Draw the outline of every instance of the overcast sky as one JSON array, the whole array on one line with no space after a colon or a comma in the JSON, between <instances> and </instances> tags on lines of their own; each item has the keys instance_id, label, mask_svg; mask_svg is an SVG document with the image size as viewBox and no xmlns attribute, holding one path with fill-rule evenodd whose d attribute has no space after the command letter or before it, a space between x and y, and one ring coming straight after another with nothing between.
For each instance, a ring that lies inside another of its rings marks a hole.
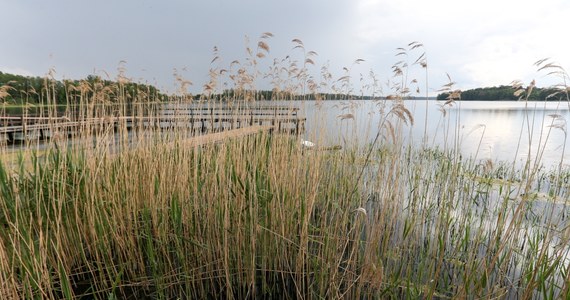
<instances>
[{"instance_id":1,"label":"overcast sky","mask_svg":"<svg viewBox=\"0 0 570 300\"><path fill-rule=\"evenodd\" d=\"M383 81L390 79L392 65L402 57L395 57L397 47L406 47L412 40L423 43L428 58L429 86L431 95L447 82L447 72L461 89L508 84L516 78L528 82L535 78L542 86L552 83L535 71L534 62L547 56L564 67L570 67L570 40L567 36L570 12L570 0L526 0L397 0L205 0L201 1L165 0L161 1L141 0L88 1L74 0L0 0L2 11L0 26L3 40L0 44L0 71L25 75L44 76L50 68L55 68L57 78L79 79L91 74L116 76L119 61L124 61L128 76L137 81L148 82L168 91L175 90L174 69L193 82L192 92L199 92L207 80L214 45L219 48L221 60L216 63L225 68L234 60L241 60L246 56L244 37L249 36L254 47L261 33L271 32L269 60L295 54L291 40L297 38L303 41L306 49L317 52L315 71L327 63L335 76L343 76L342 66L350 66L357 58L366 60L352 69L353 76L359 73L367 74L371 68Z\"/></svg>"}]
</instances>

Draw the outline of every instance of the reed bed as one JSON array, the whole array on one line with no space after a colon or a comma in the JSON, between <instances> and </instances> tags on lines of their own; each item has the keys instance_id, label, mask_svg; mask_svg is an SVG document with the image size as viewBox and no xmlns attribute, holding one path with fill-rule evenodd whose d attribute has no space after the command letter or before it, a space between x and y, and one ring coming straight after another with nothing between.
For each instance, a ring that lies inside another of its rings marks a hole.
<instances>
[{"instance_id":1,"label":"reed bed","mask_svg":"<svg viewBox=\"0 0 570 300\"><path fill-rule=\"evenodd\" d=\"M379 102L381 122L370 126L378 131L375 141L363 148L356 147L333 151L310 150L301 146L296 135L265 132L198 147L190 147L183 141L197 134L191 127L162 130L149 127L128 131L126 123L116 128L88 125L73 140L55 139L40 148L39 143L27 145L28 152L15 161L4 160L0 166L0 295L3 299L37 298L158 299L185 298L440 298L567 298L570 294L568 208L569 172L562 169L545 172L530 163L520 171L511 165L463 159L455 147L441 149L405 142L404 135L414 118L401 102L407 88L404 84L395 89L395 96ZM134 110L128 108L119 84L115 89L87 95L86 90L98 90L89 85L70 92L70 101L80 102L79 115L103 118L131 113L150 116L159 114L158 104L145 104ZM225 102L255 101L256 94L245 88L257 79L254 60L270 52L265 40L271 36L264 34L256 51L251 51L250 63L235 79L237 93ZM295 71L304 81L294 89L313 89L306 68L314 62L299 39L293 43L304 50L303 67ZM219 79L214 71L205 91L214 91ZM188 105L187 100L181 95L168 105ZM271 75L280 86L291 86L292 77L289 81ZM406 73L401 64L395 64L396 79ZM348 78L341 77L342 90L350 89ZM423 54L416 62L426 69L427 63ZM105 97L110 95L119 99L110 105ZM205 99L207 105L218 105Z\"/></svg>"}]
</instances>

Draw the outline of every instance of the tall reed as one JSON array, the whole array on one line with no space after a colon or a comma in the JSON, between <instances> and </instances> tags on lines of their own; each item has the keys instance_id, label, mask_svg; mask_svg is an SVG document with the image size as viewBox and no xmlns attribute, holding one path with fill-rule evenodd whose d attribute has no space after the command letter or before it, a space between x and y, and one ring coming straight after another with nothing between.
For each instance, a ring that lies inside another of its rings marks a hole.
<instances>
[{"instance_id":1,"label":"tall reed","mask_svg":"<svg viewBox=\"0 0 570 300\"><path fill-rule=\"evenodd\" d=\"M114 86L86 82L69 88L69 113L80 119L101 120L84 126L71 140L65 133L13 161L2 160L0 175L0 297L9 299L30 298L146 298L561 298L570 296L568 261L568 171L561 168L551 173L513 169L510 165L465 159L460 156L458 132L448 137L451 148L426 147L425 138L420 148L403 137L415 119L403 101L410 88L404 64L395 64L392 95L378 101L380 123L369 125L377 134L372 144L335 151L309 150L299 145L299 136L264 132L196 147L187 140L203 133L192 126L177 126L167 129L142 123L129 130L126 120L115 126L103 121L128 115L158 118L167 109L184 109L196 104L186 93L173 96L170 103L145 103L145 93L133 100L123 88L124 73ZM238 92L218 103L210 98L225 84L216 65L199 104L214 107L228 104L251 107L260 95L250 88L262 75L257 67L269 52L267 41L272 35L263 34L256 51L249 50L245 63L233 62L228 70L228 79ZM309 90L316 99L331 80L327 68L321 69L323 85L315 85L309 69L315 64L316 53L305 53L301 40L292 43L303 51L303 63L283 60L289 69L270 68L271 80L285 97ZM350 91L350 69L335 82L344 91ZM339 117L351 122L350 106L354 101L347 99L347 113ZM441 116L451 132L457 132L448 118ZM416 62L423 68L427 67L422 54ZM370 86L377 91L377 78ZM189 81L177 77L182 86ZM454 105L454 97L445 105ZM412 51L421 44L411 44Z\"/></svg>"}]
</instances>

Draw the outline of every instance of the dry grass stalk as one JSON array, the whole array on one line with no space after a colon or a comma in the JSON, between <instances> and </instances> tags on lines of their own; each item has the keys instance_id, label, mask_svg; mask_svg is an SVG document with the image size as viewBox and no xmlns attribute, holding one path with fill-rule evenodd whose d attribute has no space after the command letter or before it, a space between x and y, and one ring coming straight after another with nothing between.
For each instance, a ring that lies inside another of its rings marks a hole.
<instances>
[{"instance_id":1,"label":"dry grass stalk","mask_svg":"<svg viewBox=\"0 0 570 300\"><path fill-rule=\"evenodd\" d=\"M75 141L86 141L63 148L70 141L66 138L48 145L45 152L29 163L32 168L8 171L0 167L0 249L0 296L18 298L75 298L86 292L96 297L217 298L276 297L373 298L487 297L515 295L522 288L528 298L543 294L564 297L569 283L557 275L564 271L569 239L565 236L557 241L556 213L542 214L539 219L529 221L532 190L489 160L480 165L456 159L450 152L426 148L415 150L404 144L404 130L415 123L413 114L403 103L413 81L400 78L412 65L427 66L424 55L410 64L405 61L410 51L424 46L415 42L397 51L403 60L394 67L393 96L376 102L380 123L372 125L379 132L368 148L337 151L307 151L299 146L296 136L260 133L243 138L227 139L197 148L193 142L206 138L190 127L163 128L147 126L129 132L125 121L116 127L96 125L84 127ZM321 68L321 82L311 76L308 67L313 66L315 53L305 51L303 41L294 39L295 48L304 50L299 62L290 57L273 63L270 77L275 90L291 98L307 88L311 93L331 91L335 82L326 65ZM71 101L81 103L78 114L84 118L110 120L117 107L110 101L118 96L119 107L133 102L119 86L108 87L85 82L69 89ZM226 72L235 92L224 104L250 105L244 101L258 99L252 87L260 77L256 54L250 49L244 64L234 60ZM211 94L221 87L222 71L216 47L209 81L203 89ZM132 113L159 118L162 106L144 102L144 92ZM359 103L355 101L341 102L339 120L354 119ZM336 82L343 93L351 90L351 67ZM441 109L452 106L460 95L451 82L444 87L451 94ZM258 43L258 53L269 54L269 47L264 40L274 35L265 32ZM559 179L556 194L567 201L567 188ZM182 95L188 94L188 82L176 73ZM560 242L554 252L537 242ZM553 128L565 128L558 115L553 115ZM182 97L169 104L187 108ZM374 73L370 89L380 90ZM206 97L204 105L221 105ZM513 197L513 190L526 191Z\"/></svg>"}]
</instances>

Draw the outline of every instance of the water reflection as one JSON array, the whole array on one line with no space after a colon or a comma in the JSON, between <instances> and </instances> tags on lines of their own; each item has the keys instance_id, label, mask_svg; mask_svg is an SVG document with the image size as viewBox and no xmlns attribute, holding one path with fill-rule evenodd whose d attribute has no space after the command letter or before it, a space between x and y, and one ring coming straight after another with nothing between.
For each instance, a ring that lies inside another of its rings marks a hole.
<instances>
[{"instance_id":1,"label":"water reflection","mask_svg":"<svg viewBox=\"0 0 570 300\"><path fill-rule=\"evenodd\" d=\"M456 102L452 107L445 107L445 114L440 109L442 102L434 101L416 100L405 102L406 107L412 112L414 119L414 126L404 126L406 138L414 144L420 145L426 134L428 146L451 149L457 145L463 156L478 159L490 159L496 161L514 162L520 164L530 156L533 160L538 157L543 165L548 168L558 165L562 161L566 166L570 161L570 155L563 153L564 145L568 143L565 132L565 126L570 114L567 103L549 102L480 101ZM368 143L374 139L383 121L380 112L388 113L392 104L388 101L335 101L317 103L313 101L302 102L301 106L307 117L307 138L329 144L340 144L346 147ZM337 116L348 113L352 114L355 119L342 119Z\"/></svg>"},{"instance_id":2,"label":"water reflection","mask_svg":"<svg viewBox=\"0 0 570 300\"><path fill-rule=\"evenodd\" d=\"M570 104L555 102L478 101L460 101L451 106L441 107L444 102L431 100L409 100L404 103L413 116L413 124L403 124L400 134L408 142L416 146L425 145L442 149L459 149L463 156L481 160L503 161L520 165L529 157L533 160L540 157L540 162L547 168L555 167L561 163L565 166L570 164L570 154L566 150L568 143L566 136L566 121L570 116ZM379 132L387 139L391 138L388 133L380 130L388 121L383 115L389 114L395 102L388 100L361 100L357 101L339 100L328 101L262 102L255 103L256 106L298 106L301 110L300 114L307 116L305 139L326 146L340 145L344 148L362 146L372 142ZM162 109L180 108L180 104L173 105L167 104ZM22 145L12 145L8 148L19 149ZM351 114L350 118L340 117L347 114ZM392 117L391 122L395 123L396 119Z\"/></svg>"}]
</instances>

